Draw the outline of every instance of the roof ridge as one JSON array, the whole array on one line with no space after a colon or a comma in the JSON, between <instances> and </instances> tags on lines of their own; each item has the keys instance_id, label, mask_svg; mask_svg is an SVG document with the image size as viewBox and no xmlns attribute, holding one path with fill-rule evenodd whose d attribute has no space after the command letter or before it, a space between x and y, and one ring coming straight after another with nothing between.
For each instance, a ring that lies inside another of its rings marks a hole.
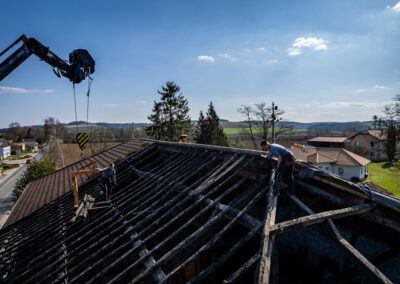
<instances>
[{"instance_id":1,"label":"roof ridge","mask_svg":"<svg viewBox=\"0 0 400 284\"><path fill-rule=\"evenodd\" d=\"M346 149L342 149L343 152L353 160L357 162L359 165L363 166L358 160L353 157L353 155L356 155L362 158L367 160L367 159L361 156Z\"/></svg>"}]
</instances>

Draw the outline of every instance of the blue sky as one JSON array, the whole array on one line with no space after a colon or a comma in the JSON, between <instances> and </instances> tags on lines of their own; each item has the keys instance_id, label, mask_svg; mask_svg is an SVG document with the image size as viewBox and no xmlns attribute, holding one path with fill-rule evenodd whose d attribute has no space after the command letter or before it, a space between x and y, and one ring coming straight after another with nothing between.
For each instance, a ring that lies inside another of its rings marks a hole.
<instances>
[{"instance_id":1,"label":"blue sky","mask_svg":"<svg viewBox=\"0 0 400 284\"><path fill-rule=\"evenodd\" d=\"M246 1L171 1L14 1L2 1L0 50L4 49L23 33L36 38L60 57L66 59L70 51L79 48L88 49L96 62L90 105L89 120L95 122L146 122L154 101L159 99L157 92L166 81L176 81L189 103L192 119L197 119L200 110L205 110L212 100L220 117L235 121L243 119L237 110L241 105L275 101L286 112L285 119L304 122L369 120L374 114L380 115L384 105L396 94L400 93L400 1L384 0ZM72 84L65 78L58 79L47 64L32 56L0 83L0 127L7 127L10 122L17 121L23 125L40 124L48 116L53 116L64 122L74 121ZM86 119L86 97L87 81L77 86L78 104L78 120Z\"/></svg>"}]
</instances>

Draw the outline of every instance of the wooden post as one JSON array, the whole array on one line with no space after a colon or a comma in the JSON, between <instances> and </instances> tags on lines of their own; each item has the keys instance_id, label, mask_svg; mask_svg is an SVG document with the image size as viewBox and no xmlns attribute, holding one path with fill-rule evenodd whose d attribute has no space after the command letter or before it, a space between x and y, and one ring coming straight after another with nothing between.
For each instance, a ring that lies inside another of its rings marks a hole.
<instances>
[{"instance_id":1,"label":"wooden post","mask_svg":"<svg viewBox=\"0 0 400 284\"><path fill-rule=\"evenodd\" d=\"M78 190L78 186L76 177L74 174L72 177L73 188L74 202L74 207L77 208L78 208L79 204Z\"/></svg>"}]
</instances>

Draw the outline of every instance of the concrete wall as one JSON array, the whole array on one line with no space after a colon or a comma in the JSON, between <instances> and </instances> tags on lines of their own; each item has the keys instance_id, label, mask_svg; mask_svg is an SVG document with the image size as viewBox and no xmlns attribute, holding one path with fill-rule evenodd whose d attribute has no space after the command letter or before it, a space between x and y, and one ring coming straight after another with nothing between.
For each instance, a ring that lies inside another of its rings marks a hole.
<instances>
[{"instance_id":1,"label":"concrete wall","mask_svg":"<svg viewBox=\"0 0 400 284\"><path fill-rule=\"evenodd\" d=\"M4 147L0 147L0 158L4 159L10 156L11 154L11 148L10 146L6 146Z\"/></svg>"}]
</instances>

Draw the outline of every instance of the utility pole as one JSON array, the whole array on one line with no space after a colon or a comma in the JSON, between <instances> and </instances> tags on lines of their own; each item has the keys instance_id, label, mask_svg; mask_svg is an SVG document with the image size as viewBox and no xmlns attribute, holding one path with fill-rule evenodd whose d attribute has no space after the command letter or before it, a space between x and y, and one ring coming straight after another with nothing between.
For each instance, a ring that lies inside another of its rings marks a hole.
<instances>
[{"instance_id":1,"label":"utility pole","mask_svg":"<svg viewBox=\"0 0 400 284\"><path fill-rule=\"evenodd\" d=\"M134 139L134 124L132 121L131 135L131 139Z\"/></svg>"},{"instance_id":2,"label":"utility pole","mask_svg":"<svg viewBox=\"0 0 400 284\"><path fill-rule=\"evenodd\" d=\"M272 117L271 115L272 119L272 143L275 143L276 142L275 135L275 120L276 122L275 110L278 110L278 106L275 106L274 102L272 102Z\"/></svg>"}]
</instances>

